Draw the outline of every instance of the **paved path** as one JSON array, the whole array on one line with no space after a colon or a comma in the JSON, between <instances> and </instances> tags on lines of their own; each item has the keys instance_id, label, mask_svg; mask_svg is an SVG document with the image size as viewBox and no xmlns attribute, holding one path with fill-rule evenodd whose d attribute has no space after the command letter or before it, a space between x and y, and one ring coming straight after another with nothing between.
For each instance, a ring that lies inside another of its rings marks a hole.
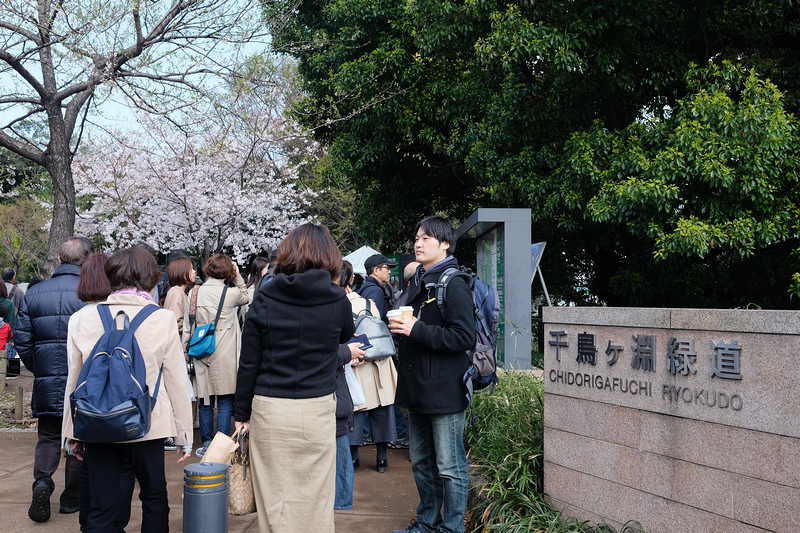
<instances>
[{"instance_id":1,"label":"paved path","mask_svg":"<svg viewBox=\"0 0 800 533\"><path fill-rule=\"evenodd\" d=\"M356 471L353 509L335 512L336 533L389 533L394 529L406 527L415 513L418 498L411 471L407 450L388 450L389 470L381 475L374 468L375 446L361 447L360 454L362 467ZM63 488L63 460L54 478L57 490L51 497L51 519L44 523L33 522L26 516L31 499L33 459L37 436L35 430L0 430L0 515L3 521L3 531L18 533L57 533L78 531L77 514L63 515L58 513L58 495ZM174 452L166 452L166 468L170 508L170 530L178 532L182 531L183 465L175 464L176 456ZM258 532L256 513L240 517L229 516L229 533ZM131 518L127 531L131 533L141 531L141 508L136 489L134 493ZM8 382L7 390L12 390L18 385L28 385L30 380L24 376ZM190 462L199 462L194 457ZM195 442L200 440L195 434Z\"/></svg>"}]
</instances>

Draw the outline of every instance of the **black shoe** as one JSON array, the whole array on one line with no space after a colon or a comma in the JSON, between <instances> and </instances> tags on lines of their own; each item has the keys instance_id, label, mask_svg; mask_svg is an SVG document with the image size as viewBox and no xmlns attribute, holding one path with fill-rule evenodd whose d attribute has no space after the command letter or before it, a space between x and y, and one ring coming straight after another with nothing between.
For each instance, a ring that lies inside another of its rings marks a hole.
<instances>
[{"instance_id":1,"label":"black shoe","mask_svg":"<svg viewBox=\"0 0 800 533\"><path fill-rule=\"evenodd\" d=\"M39 480L33 487L32 501L28 513L30 519L37 522L46 522L50 517L50 496L53 490L45 480Z\"/></svg>"},{"instance_id":2,"label":"black shoe","mask_svg":"<svg viewBox=\"0 0 800 533\"><path fill-rule=\"evenodd\" d=\"M80 511L80 507L81 506L78 505L74 506L61 506L59 510L60 515L61 514L71 514Z\"/></svg>"},{"instance_id":3,"label":"black shoe","mask_svg":"<svg viewBox=\"0 0 800 533\"><path fill-rule=\"evenodd\" d=\"M360 459L353 459L352 461L354 471L360 467Z\"/></svg>"},{"instance_id":4,"label":"black shoe","mask_svg":"<svg viewBox=\"0 0 800 533\"><path fill-rule=\"evenodd\" d=\"M383 473L387 471L388 467L388 462L387 460L377 461L377 466L376 468L379 473Z\"/></svg>"}]
</instances>

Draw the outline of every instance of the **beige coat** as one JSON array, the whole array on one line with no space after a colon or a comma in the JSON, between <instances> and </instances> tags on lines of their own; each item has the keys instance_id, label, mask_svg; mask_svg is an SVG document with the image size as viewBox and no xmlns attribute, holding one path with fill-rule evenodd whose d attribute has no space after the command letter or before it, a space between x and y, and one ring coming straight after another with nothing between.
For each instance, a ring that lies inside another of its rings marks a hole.
<instances>
[{"instance_id":1,"label":"beige coat","mask_svg":"<svg viewBox=\"0 0 800 533\"><path fill-rule=\"evenodd\" d=\"M178 286L172 286L167 293L164 302L164 308L170 310L176 315L179 334L182 334L183 330L184 317L188 301L188 297L184 287Z\"/></svg>"},{"instance_id":2,"label":"beige coat","mask_svg":"<svg viewBox=\"0 0 800 533\"><path fill-rule=\"evenodd\" d=\"M355 411L369 410L382 406L393 405L397 384L397 372L392 358L386 358L378 361L370 361L358 366L353 366L354 373L364 393L366 403L356 407ZM347 296L351 303L353 313L357 314L366 308L366 300L355 292L349 292ZM370 299L371 310L377 310L375 303Z\"/></svg>"},{"instance_id":3,"label":"beige coat","mask_svg":"<svg viewBox=\"0 0 800 533\"><path fill-rule=\"evenodd\" d=\"M177 445L193 445L192 413L185 361L175 321L171 312L160 308L147 318L134 333L145 362L148 387L153 395L160 368L162 374L155 407L153 411L150 430L140 441L157 440L173 437ZM62 433L62 439L74 439L69 397L76 387L78 377L82 367L104 330L101 318L94 304L90 304L73 314L69 320L67 340L67 355L69 370L66 387ZM113 317L122 309L132 320L142 307L152 302L141 296L130 294L113 294L105 301L110 305L110 311Z\"/></svg>"},{"instance_id":4,"label":"beige coat","mask_svg":"<svg viewBox=\"0 0 800 533\"><path fill-rule=\"evenodd\" d=\"M202 359L195 359L195 394L198 399L202 398L207 405L210 401L210 396L235 394L236 381L241 343L241 332L237 315L238 307L250 303L250 297L241 276L237 276L234 280L235 287L228 289L217 326L214 353ZM224 280L209 278L198 290L195 326L213 323L224 287ZM188 344L194 329L189 327L189 304L187 303L184 318L185 327L182 334L184 349L188 349Z\"/></svg>"}]
</instances>

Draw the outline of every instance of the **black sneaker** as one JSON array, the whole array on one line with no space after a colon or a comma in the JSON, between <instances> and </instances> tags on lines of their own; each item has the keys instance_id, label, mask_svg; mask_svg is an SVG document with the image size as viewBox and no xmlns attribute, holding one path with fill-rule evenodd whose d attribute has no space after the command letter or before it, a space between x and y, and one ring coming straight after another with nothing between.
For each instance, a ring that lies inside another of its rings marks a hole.
<instances>
[{"instance_id":1,"label":"black sneaker","mask_svg":"<svg viewBox=\"0 0 800 533\"><path fill-rule=\"evenodd\" d=\"M30 519L37 522L45 522L49 520L50 516L50 496L54 489L44 480L39 480L33 487L32 501L28 513Z\"/></svg>"},{"instance_id":2,"label":"black sneaker","mask_svg":"<svg viewBox=\"0 0 800 533\"><path fill-rule=\"evenodd\" d=\"M174 444L174 441L172 437L167 437L164 441L164 450L167 451L172 451L177 450L178 446Z\"/></svg>"},{"instance_id":3,"label":"black sneaker","mask_svg":"<svg viewBox=\"0 0 800 533\"><path fill-rule=\"evenodd\" d=\"M409 440L407 436L402 438L395 441L388 442L388 447L392 449L409 449Z\"/></svg>"}]
</instances>

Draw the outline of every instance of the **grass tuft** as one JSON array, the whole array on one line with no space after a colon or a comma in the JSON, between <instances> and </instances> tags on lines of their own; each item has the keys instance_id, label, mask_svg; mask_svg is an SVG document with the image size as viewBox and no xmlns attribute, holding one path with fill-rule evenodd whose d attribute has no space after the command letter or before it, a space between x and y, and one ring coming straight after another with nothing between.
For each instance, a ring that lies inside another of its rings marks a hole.
<instances>
[{"instance_id":1,"label":"grass tuft","mask_svg":"<svg viewBox=\"0 0 800 533\"><path fill-rule=\"evenodd\" d=\"M493 394L479 393L475 395L473 405L476 424L465 431L465 440L471 465L469 511L467 517L467 530L476 533L616 533L616 529L607 524L594 525L563 517L560 511L548 503L543 493L543 416L544 394L542 379L528 371L499 372L500 382ZM642 526L633 521L624 525L618 533L644 533Z\"/></svg>"}]
</instances>

